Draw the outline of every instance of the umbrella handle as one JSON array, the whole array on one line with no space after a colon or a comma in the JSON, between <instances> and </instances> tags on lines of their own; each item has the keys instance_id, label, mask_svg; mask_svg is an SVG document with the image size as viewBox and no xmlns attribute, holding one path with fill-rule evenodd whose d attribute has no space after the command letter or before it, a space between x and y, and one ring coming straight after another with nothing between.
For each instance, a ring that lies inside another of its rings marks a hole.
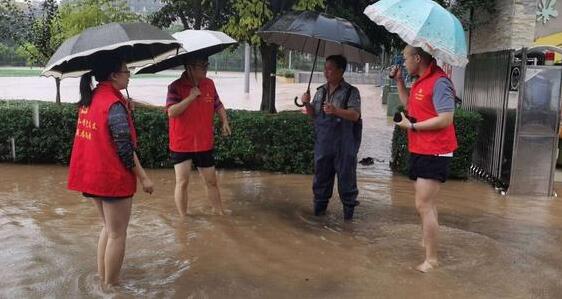
<instances>
[{"instance_id":1,"label":"umbrella handle","mask_svg":"<svg viewBox=\"0 0 562 299\"><path fill-rule=\"evenodd\" d=\"M305 105L304 103L300 104L298 102L298 98L299 98L297 95L294 99L294 104L298 107L304 107Z\"/></svg>"}]
</instances>

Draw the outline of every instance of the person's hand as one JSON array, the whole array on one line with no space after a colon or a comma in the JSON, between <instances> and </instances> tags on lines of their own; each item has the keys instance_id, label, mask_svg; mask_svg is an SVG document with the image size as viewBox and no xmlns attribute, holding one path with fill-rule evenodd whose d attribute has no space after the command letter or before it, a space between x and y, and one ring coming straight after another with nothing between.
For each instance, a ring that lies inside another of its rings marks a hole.
<instances>
[{"instance_id":1,"label":"person's hand","mask_svg":"<svg viewBox=\"0 0 562 299\"><path fill-rule=\"evenodd\" d=\"M389 75L389 77L396 81L396 82L403 81L401 70L401 67L397 65L393 65L391 68Z\"/></svg>"},{"instance_id":2,"label":"person's hand","mask_svg":"<svg viewBox=\"0 0 562 299\"><path fill-rule=\"evenodd\" d=\"M201 93L200 89L196 86L192 88L190 92L189 97L191 97L193 99L197 98Z\"/></svg>"},{"instance_id":3,"label":"person's hand","mask_svg":"<svg viewBox=\"0 0 562 299\"><path fill-rule=\"evenodd\" d=\"M310 104L311 98L310 92L309 91L305 92L302 96L301 99L304 105L305 104Z\"/></svg>"},{"instance_id":4,"label":"person's hand","mask_svg":"<svg viewBox=\"0 0 562 299\"><path fill-rule=\"evenodd\" d=\"M336 108L333 104L329 103L325 103L323 107L323 111L327 114L329 115L336 114L338 108Z\"/></svg>"},{"instance_id":5,"label":"person's hand","mask_svg":"<svg viewBox=\"0 0 562 299\"><path fill-rule=\"evenodd\" d=\"M410 129L411 127L411 123L409 119L405 116L404 112L401 112L402 120L398 123L394 123L401 128L406 129Z\"/></svg>"},{"instance_id":6,"label":"person's hand","mask_svg":"<svg viewBox=\"0 0 562 299\"><path fill-rule=\"evenodd\" d=\"M154 185L152 181L147 177L143 179L142 178L141 182L143 189L143 191L147 193L152 194L154 190Z\"/></svg>"},{"instance_id":7,"label":"person's hand","mask_svg":"<svg viewBox=\"0 0 562 299\"><path fill-rule=\"evenodd\" d=\"M231 129L228 122L224 122L222 125L222 136L230 136L231 134Z\"/></svg>"}]
</instances>

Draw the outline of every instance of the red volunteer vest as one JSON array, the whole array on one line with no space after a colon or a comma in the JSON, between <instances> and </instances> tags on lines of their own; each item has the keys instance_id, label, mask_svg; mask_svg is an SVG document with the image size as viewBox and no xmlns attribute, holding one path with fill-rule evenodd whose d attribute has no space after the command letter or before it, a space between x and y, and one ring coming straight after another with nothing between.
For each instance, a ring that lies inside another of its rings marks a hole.
<instances>
[{"instance_id":1,"label":"red volunteer vest","mask_svg":"<svg viewBox=\"0 0 562 299\"><path fill-rule=\"evenodd\" d=\"M112 86L111 82L100 82L93 92L91 106L79 108L77 127L70 162L68 180L68 189L106 197L119 197L132 196L136 191L136 178L133 172L125 167L117 154L117 150L113 142L108 124L108 116L110 107L117 102L123 103L125 107L129 107L121 93ZM137 135L129 112L129 125L131 129L131 135L134 146L136 148Z\"/></svg>"},{"instance_id":2,"label":"red volunteer vest","mask_svg":"<svg viewBox=\"0 0 562 299\"><path fill-rule=\"evenodd\" d=\"M199 88L201 93L186 109L183 113L176 117L169 117L169 147L171 151L178 152L202 152L212 150L214 146L214 125L213 120L215 111L214 104L217 93L212 79L205 78L199 82ZM192 86L185 74L182 77L172 83L169 89L174 90L181 100L184 100L190 93Z\"/></svg>"},{"instance_id":3,"label":"red volunteer vest","mask_svg":"<svg viewBox=\"0 0 562 299\"><path fill-rule=\"evenodd\" d=\"M415 118L419 122L438 116L433 103L433 91L436 81L441 78L447 78L446 73L433 62L424 75L419 78L412 86L409 97L407 110L409 115ZM416 131L408 130L408 146L411 153L427 155L434 155L452 153L457 149L457 142L454 125L452 124L443 129L428 131Z\"/></svg>"}]
</instances>

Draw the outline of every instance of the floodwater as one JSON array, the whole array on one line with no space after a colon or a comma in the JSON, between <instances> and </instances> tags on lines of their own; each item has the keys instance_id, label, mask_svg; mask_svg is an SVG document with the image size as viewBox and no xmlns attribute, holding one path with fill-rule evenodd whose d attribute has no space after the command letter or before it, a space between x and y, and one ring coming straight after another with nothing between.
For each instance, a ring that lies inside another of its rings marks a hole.
<instances>
[{"instance_id":1,"label":"floodwater","mask_svg":"<svg viewBox=\"0 0 562 299\"><path fill-rule=\"evenodd\" d=\"M122 286L111 292L100 290L95 255L100 222L94 205L77 193L65 190L67 169L61 166L0 164L0 298L333 298L559 298L562 293L562 204L559 199L502 197L486 184L471 180L446 182L440 194L439 213L441 227L440 268L426 275L412 270L425 258L420 244L421 230L413 202L413 188L407 178L392 175L388 167L392 126L384 114L384 107L380 105L380 90L369 86L360 86L363 97L364 139L359 158L370 156L376 159L373 166L359 166L360 205L353 223L344 223L338 197L332 199L327 216L318 218L311 214L311 176L247 171L218 171L224 205L230 212L228 216L211 216L202 181L195 176L190 185L190 217L183 219L178 218L173 199L174 175L172 170L147 170L157 187L153 195L138 194L134 199L133 212L129 228L126 254L121 276Z\"/></svg>"},{"instance_id":2,"label":"floodwater","mask_svg":"<svg viewBox=\"0 0 562 299\"><path fill-rule=\"evenodd\" d=\"M244 74L239 72L220 72L208 71L208 77L214 80L218 93L226 107L259 111L262 91L262 73L250 73L250 80L249 93L244 93ZM38 77L0 77L0 99L6 100L19 99L37 100L54 102L56 94L54 78ZM131 76L128 89L131 98L155 105L164 105L169 84L181 76L181 71L170 70L154 75ZM278 80L276 92L277 98L277 109L281 110L294 109L293 100L295 96L300 96L306 89L306 84L290 84ZM77 103L79 97L79 78L68 78L61 81L61 102ZM311 90L315 90L319 84L312 84ZM18 88L14 88L16 81Z\"/></svg>"}]
</instances>

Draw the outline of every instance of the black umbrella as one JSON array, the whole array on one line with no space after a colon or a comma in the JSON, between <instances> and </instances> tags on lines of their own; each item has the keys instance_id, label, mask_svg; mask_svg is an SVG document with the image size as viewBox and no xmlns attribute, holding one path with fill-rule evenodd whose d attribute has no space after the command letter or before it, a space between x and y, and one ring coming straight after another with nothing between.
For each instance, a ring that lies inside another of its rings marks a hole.
<instances>
[{"instance_id":1,"label":"black umbrella","mask_svg":"<svg viewBox=\"0 0 562 299\"><path fill-rule=\"evenodd\" d=\"M374 50L370 41L363 31L355 24L347 20L341 18L333 17L323 13L307 11L301 12L292 12L281 16L269 22L256 33L263 38L265 42L279 45L285 48L309 53L315 55L311 74L308 85L307 92L310 92L310 85L318 56L326 57L332 55L344 55L350 62L362 63L373 62L375 59ZM297 103L297 96L294 103L300 107L304 106Z\"/></svg>"},{"instance_id":2,"label":"black umbrella","mask_svg":"<svg viewBox=\"0 0 562 299\"><path fill-rule=\"evenodd\" d=\"M177 52L182 45L169 34L147 23L112 23L86 29L81 33L65 41L52 56L43 71L41 76L51 76L57 78L77 77L91 70L97 59L106 55L119 55L124 58L129 66L140 66L159 61Z\"/></svg>"}]
</instances>

